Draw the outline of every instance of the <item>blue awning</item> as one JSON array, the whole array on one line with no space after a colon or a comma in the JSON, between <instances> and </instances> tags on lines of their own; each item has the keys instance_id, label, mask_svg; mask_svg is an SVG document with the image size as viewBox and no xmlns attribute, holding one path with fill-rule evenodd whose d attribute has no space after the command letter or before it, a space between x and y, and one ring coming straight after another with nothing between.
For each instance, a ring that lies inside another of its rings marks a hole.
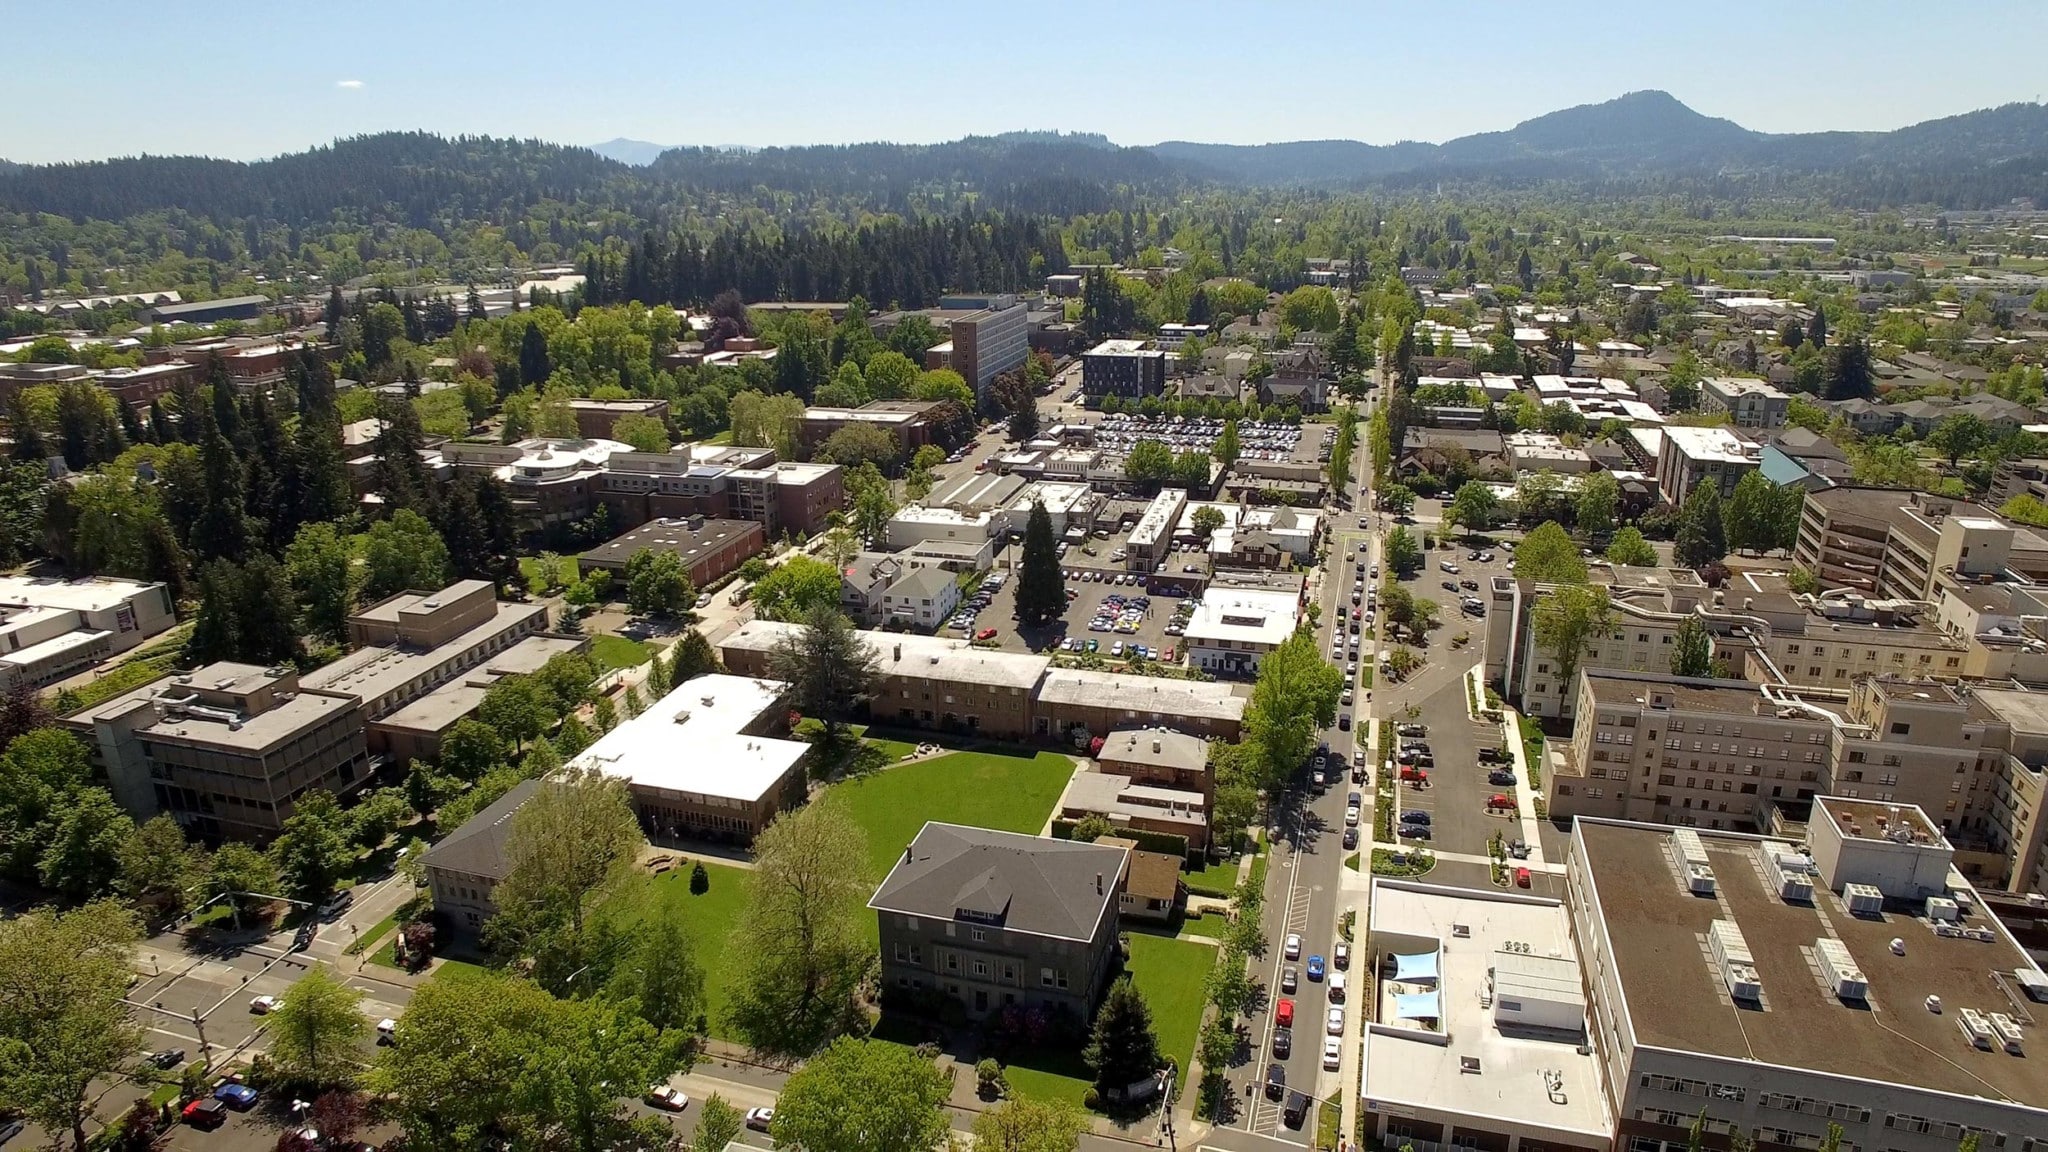
<instances>
[{"instance_id":1,"label":"blue awning","mask_svg":"<svg viewBox=\"0 0 2048 1152\"><path fill-rule=\"evenodd\" d=\"M1435 951L1429 953L1395 956L1396 967L1394 979L1398 981L1434 981L1439 978L1438 955Z\"/></svg>"},{"instance_id":2,"label":"blue awning","mask_svg":"<svg viewBox=\"0 0 2048 1152\"><path fill-rule=\"evenodd\" d=\"M1437 1019L1441 1017L1440 992L1431 991L1424 993L1399 995L1395 997L1396 1005L1396 1019Z\"/></svg>"}]
</instances>

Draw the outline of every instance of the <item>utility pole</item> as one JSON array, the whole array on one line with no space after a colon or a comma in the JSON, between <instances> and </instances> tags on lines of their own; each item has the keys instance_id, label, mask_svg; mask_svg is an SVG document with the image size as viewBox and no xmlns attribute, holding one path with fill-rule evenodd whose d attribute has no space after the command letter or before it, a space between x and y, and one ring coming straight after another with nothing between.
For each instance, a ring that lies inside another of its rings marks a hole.
<instances>
[{"instance_id":1,"label":"utility pole","mask_svg":"<svg viewBox=\"0 0 2048 1152\"><path fill-rule=\"evenodd\" d=\"M199 1006L194 1006L191 1017L199 1040L199 1052L202 1062L211 1065L207 1055L210 1049L209 1043L206 1037L204 1016L202 1010Z\"/></svg>"}]
</instances>

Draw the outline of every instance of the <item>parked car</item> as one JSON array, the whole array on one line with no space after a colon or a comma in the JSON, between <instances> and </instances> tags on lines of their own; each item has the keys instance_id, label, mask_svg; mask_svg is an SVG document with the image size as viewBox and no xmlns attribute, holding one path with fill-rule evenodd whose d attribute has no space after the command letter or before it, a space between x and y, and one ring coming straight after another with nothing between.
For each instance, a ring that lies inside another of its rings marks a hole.
<instances>
[{"instance_id":1,"label":"parked car","mask_svg":"<svg viewBox=\"0 0 2048 1152\"><path fill-rule=\"evenodd\" d=\"M1325 974L1325 962L1323 956L1319 954L1309 956L1306 966L1307 977L1312 981L1321 981Z\"/></svg>"},{"instance_id":2,"label":"parked car","mask_svg":"<svg viewBox=\"0 0 2048 1152\"><path fill-rule=\"evenodd\" d=\"M1288 1127L1298 1129L1304 1125L1309 1105L1309 1097L1300 1091L1293 1091L1288 1094L1283 1110L1283 1121Z\"/></svg>"},{"instance_id":3,"label":"parked car","mask_svg":"<svg viewBox=\"0 0 2048 1152\"><path fill-rule=\"evenodd\" d=\"M1296 992L1298 987L1298 970L1292 966L1287 966L1282 969L1280 980L1280 989L1283 993L1292 994Z\"/></svg>"},{"instance_id":4,"label":"parked car","mask_svg":"<svg viewBox=\"0 0 2048 1152\"><path fill-rule=\"evenodd\" d=\"M1279 1100L1286 1092L1286 1079L1284 1066L1276 1063L1269 1064L1266 1075L1266 1094L1270 1099Z\"/></svg>"},{"instance_id":5,"label":"parked car","mask_svg":"<svg viewBox=\"0 0 2048 1152\"><path fill-rule=\"evenodd\" d=\"M1401 838L1428 841L1432 838L1431 828L1426 825L1403 824L1398 830L1398 836Z\"/></svg>"},{"instance_id":6,"label":"parked car","mask_svg":"<svg viewBox=\"0 0 2048 1152\"><path fill-rule=\"evenodd\" d=\"M1397 726L1397 735L1404 738L1425 738L1428 734L1428 729L1426 725L1413 723L1405 723Z\"/></svg>"},{"instance_id":7,"label":"parked car","mask_svg":"<svg viewBox=\"0 0 2048 1152\"><path fill-rule=\"evenodd\" d=\"M1285 937L1283 948L1285 958L1289 960L1298 960L1301 954L1302 940L1300 934L1290 933Z\"/></svg>"},{"instance_id":8,"label":"parked car","mask_svg":"<svg viewBox=\"0 0 2048 1152\"><path fill-rule=\"evenodd\" d=\"M1507 854L1513 859L1527 859L1531 853L1529 845L1520 839L1507 842L1506 847Z\"/></svg>"},{"instance_id":9,"label":"parked car","mask_svg":"<svg viewBox=\"0 0 2048 1152\"><path fill-rule=\"evenodd\" d=\"M1404 822L1423 825L1432 825L1433 821L1431 814L1426 811L1413 810L1415 811L1404 811L1401 816Z\"/></svg>"},{"instance_id":10,"label":"parked car","mask_svg":"<svg viewBox=\"0 0 2048 1152\"><path fill-rule=\"evenodd\" d=\"M1525 866L1515 868L1515 882L1517 887L1526 888L1531 887L1531 876L1529 868Z\"/></svg>"},{"instance_id":11,"label":"parked car","mask_svg":"<svg viewBox=\"0 0 2048 1152\"><path fill-rule=\"evenodd\" d=\"M1335 1070L1339 1068L1341 1063L1341 1040L1335 1036L1326 1038L1323 1048L1322 1066L1326 1070Z\"/></svg>"},{"instance_id":12,"label":"parked car","mask_svg":"<svg viewBox=\"0 0 2048 1152\"><path fill-rule=\"evenodd\" d=\"M1273 1056L1277 1059L1286 1059L1290 1057L1292 1036L1290 1028L1277 1028L1273 1034L1271 1047Z\"/></svg>"},{"instance_id":13,"label":"parked car","mask_svg":"<svg viewBox=\"0 0 2048 1152\"><path fill-rule=\"evenodd\" d=\"M1328 1010L1326 1016L1326 1033L1331 1036L1341 1036L1344 1026L1344 1008L1332 1006Z\"/></svg>"},{"instance_id":14,"label":"parked car","mask_svg":"<svg viewBox=\"0 0 2048 1152\"><path fill-rule=\"evenodd\" d=\"M1405 766L1400 769L1399 774L1400 779L1407 782L1426 783L1428 779L1428 773L1424 768L1413 766Z\"/></svg>"},{"instance_id":15,"label":"parked car","mask_svg":"<svg viewBox=\"0 0 2048 1152\"><path fill-rule=\"evenodd\" d=\"M1347 807L1344 818L1346 827L1356 827L1360 820L1360 809L1357 805L1352 805Z\"/></svg>"},{"instance_id":16,"label":"parked car","mask_svg":"<svg viewBox=\"0 0 2048 1152\"><path fill-rule=\"evenodd\" d=\"M1348 977L1342 972L1334 971L1329 974L1328 985L1328 997L1330 1002L1334 1004L1345 1003Z\"/></svg>"},{"instance_id":17,"label":"parked car","mask_svg":"<svg viewBox=\"0 0 2048 1152\"><path fill-rule=\"evenodd\" d=\"M774 1107L757 1107L748 1110L745 1117L745 1124L747 1128L762 1132L767 1132L771 1129L775 1111Z\"/></svg>"},{"instance_id":18,"label":"parked car","mask_svg":"<svg viewBox=\"0 0 2048 1152\"><path fill-rule=\"evenodd\" d=\"M236 1111L246 1111L254 1107L259 1099L259 1093L254 1089L242 1084L234 1083L225 1083L216 1088L212 1096Z\"/></svg>"},{"instance_id":19,"label":"parked car","mask_svg":"<svg viewBox=\"0 0 2048 1152\"><path fill-rule=\"evenodd\" d=\"M1515 782L1515 778L1511 772L1503 770L1495 770L1488 773L1488 784L1496 786L1512 786Z\"/></svg>"},{"instance_id":20,"label":"parked car","mask_svg":"<svg viewBox=\"0 0 2048 1152\"><path fill-rule=\"evenodd\" d=\"M170 1048L150 1053L145 1060L151 1066L158 1069L168 1069L183 1062L186 1057L186 1050L179 1048Z\"/></svg>"},{"instance_id":21,"label":"parked car","mask_svg":"<svg viewBox=\"0 0 2048 1152\"><path fill-rule=\"evenodd\" d=\"M192 1100L185 1105L180 1115L184 1122L196 1128L209 1129L218 1127L226 1121L228 1108L224 1101L213 1097Z\"/></svg>"},{"instance_id":22,"label":"parked car","mask_svg":"<svg viewBox=\"0 0 2048 1152\"><path fill-rule=\"evenodd\" d=\"M274 1010L279 1004L278 998L270 995L258 995L251 1000L249 1007L250 1013L258 1015L265 1015Z\"/></svg>"},{"instance_id":23,"label":"parked car","mask_svg":"<svg viewBox=\"0 0 2048 1152\"><path fill-rule=\"evenodd\" d=\"M1334 945L1332 960L1334 967L1340 970L1348 970L1350 957L1350 948L1348 943L1340 941Z\"/></svg>"},{"instance_id":24,"label":"parked car","mask_svg":"<svg viewBox=\"0 0 2048 1152\"><path fill-rule=\"evenodd\" d=\"M1283 998L1277 1002L1275 1014L1276 1025L1280 1028L1291 1028L1294 1019L1295 1005L1293 999Z\"/></svg>"},{"instance_id":25,"label":"parked car","mask_svg":"<svg viewBox=\"0 0 2048 1152\"><path fill-rule=\"evenodd\" d=\"M1510 809L1516 807L1513 799L1506 794L1496 793L1488 797L1485 807L1489 809Z\"/></svg>"},{"instance_id":26,"label":"parked car","mask_svg":"<svg viewBox=\"0 0 2048 1152\"><path fill-rule=\"evenodd\" d=\"M1347 851L1356 849L1359 841L1359 834L1356 826L1344 828L1342 840L1342 846Z\"/></svg>"},{"instance_id":27,"label":"parked car","mask_svg":"<svg viewBox=\"0 0 2048 1152\"><path fill-rule=\"evenodd\" d=\"M665 1085L654 1085L649 1088L643 1096L643 1102L652 1107L666 1111L679 1112L685 1110L689 1102L687 1095L678 1089Z\"/></svg>"}]
</instances>

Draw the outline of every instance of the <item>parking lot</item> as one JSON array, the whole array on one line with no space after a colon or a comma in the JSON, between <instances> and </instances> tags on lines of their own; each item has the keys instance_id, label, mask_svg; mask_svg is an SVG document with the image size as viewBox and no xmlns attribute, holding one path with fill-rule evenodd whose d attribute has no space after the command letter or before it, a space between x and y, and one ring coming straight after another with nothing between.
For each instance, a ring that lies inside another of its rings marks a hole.
<instances>
[{"instance_id":1,"label":"parking lot","mask_svg":"<svg viewBox=\"0 0 2048 1152\"><path fill-rule=\"evenodd\" d=\"M1114 454L1127 454L1139 440L1150 439L1163 442L1175 452L1190 451L1211 452L1226 423L1222 420L1199 417L1146 416L1125 414L1095 415L1091 421L1096 429L1096 446ZM1294 460L1327 461L1335 438L1334 424L1290 424L1277 421L1239 422L1239 459L1277 462Z\"/></svg>"},{"instance_id":2,"label":"parking lot","mask_svg":"<svg viewBox=\"0 0 2048 1152\"><path fill-rule=\"evenodd\" d=\"M1071 639L1076 647L1062 652L1077 656L1094 640L1096 654L1107 660L1121 660L1133 646L1142 646L1154 661L1167 662L1166 649L1173 649L1172 663L1185 661L1181 637L1168 632L1182 604L1193 605L1193 598L1174 594L1166 583L1153 581L1149 589L1141 574L1128 573L1112 557L1123 536L1087 541L1097 554L1090 557L1079 547L1071 547L1062 561L1068 597L1064 613L1042 628L1021 629L1016 618L1016 581L1014 572L998 569L989 580L1001 579L1001 585L977 616L972 630L941 628L941 635L957 638L977 635L991 627L996 630L990 642L1007 651L1053 653ZM1174 570L1198 561L1205 569L1207 560L1202 554L1174 552L1169 565ZM1090 628L1099 618L1107 621L1107 627Z\"/></svg>"}]
</instances>

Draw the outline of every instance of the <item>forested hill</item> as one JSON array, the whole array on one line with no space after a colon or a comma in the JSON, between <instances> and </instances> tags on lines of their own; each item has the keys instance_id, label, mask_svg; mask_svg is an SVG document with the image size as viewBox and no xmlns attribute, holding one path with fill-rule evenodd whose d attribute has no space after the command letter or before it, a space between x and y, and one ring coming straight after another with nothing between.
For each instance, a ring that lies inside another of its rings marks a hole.
<instances>
[{"instance_id":1,"label":"forested hill","mask_svg":"<svg viewBox=\"0 0 2048 1152\"><path fill-rule=\"evenodd\" d=\"M631 169L587 149L540 142L478 137L445 138L425 133L387 133L341 140L329 145L254 163L194 157L145 156L58 165L0 167L0 207L112 220L173 208L214 221L251 218L301 224L323 221L337 213L376 214L419 227L434 219L484 218L541 198L569 201L597 200L630 180Z\"/></svg>"},{"instance_id":2,"label":"forested hill","mask_svg":"<svg viewBox=\"0 0 2048 1152\"><path fill-rule=\"evenodd\" d=\"M1981 209L2025 196L2048 205L2048 106L2016 103L1889 131L1770 135L1697 113L1664 92L1640 92L1438 144L1407 142L1381 146L1340 139L1247 146L1167 142L1147 148L1115 146L1099 135L1023 132L930 145L871 144L758 149L678 148L636 168L585 149L536 141L394 133L359 137L262 162L148 156L63 165L0 165L0 210L47 212L78 219L121 220L153 212L179 211L220 224L257 220L310 228L340 218L434 228L454 221L505 220L544 200L655 222L694 194L753 203L772 212L951 214L969 205L1009 213L1068 217L1130 207L1134 197L1171 196L1203 185L1417 190L1466 184L1544 188L1563 194L1651 190L1702 195L1773 193L1822 199L1854 207L1928 205Z\"/></svg>"}]
</instances>

